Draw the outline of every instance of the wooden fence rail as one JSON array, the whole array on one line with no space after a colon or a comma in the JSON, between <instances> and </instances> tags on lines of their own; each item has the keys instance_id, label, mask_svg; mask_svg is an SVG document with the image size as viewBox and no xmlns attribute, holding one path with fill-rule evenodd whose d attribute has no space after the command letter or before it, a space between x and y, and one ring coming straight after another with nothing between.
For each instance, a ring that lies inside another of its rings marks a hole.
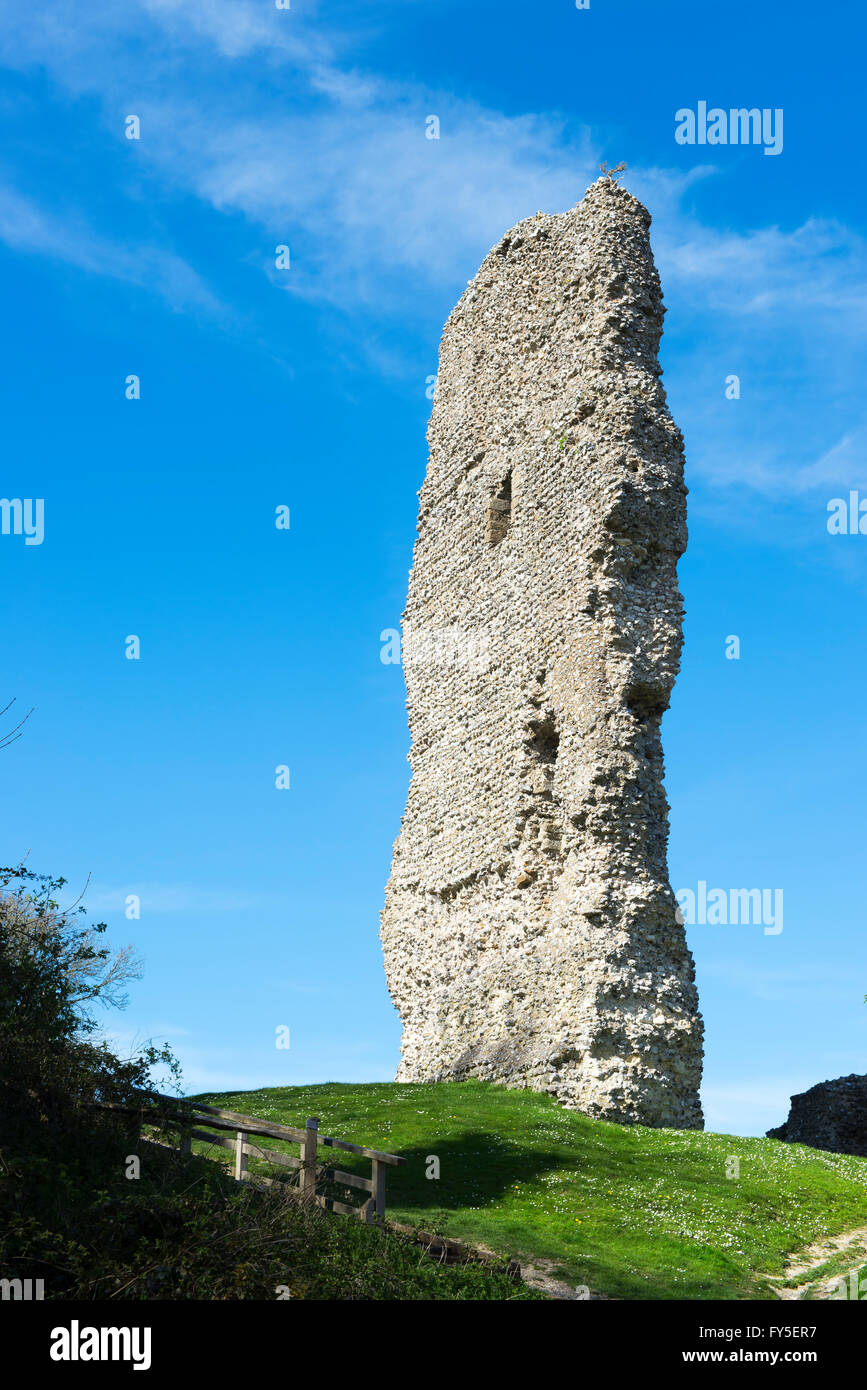
<instances>
[{"instance_id":1,"label":"wooden fence rail","mask_svg":"<svg viewBox=\"0 0 867 1390\"><path fill-rule=\"evenodd\" d=\"M319 1134L317 1117L307 1118L304 1129L277 1124L254 1117L194 1102L162 1097L171 1110L141 1109L142 1124L162 1122L180 1130L181 1153L191 1154L193 1139L234 1151L234 1176L236 1180L270 1183L276 1180L251 1174L247 1165L250 1157L299 1171L298 1193L301 1199L311 1201L329 1210L359 1218L369 1224L385 1218L387 1170L389 1166L406 1166L406 1158ZM318 1153L320 1146L349 1152L371 1159L370 1179L332 1166L318 1167ZM369 1195L361 1205L353 1205L317 1193L317 1184L326 1182L359 1189ZM277 1139L300 1147L300 1158L253 1142L252 1137Z\"/></svg>"}]
</instances>

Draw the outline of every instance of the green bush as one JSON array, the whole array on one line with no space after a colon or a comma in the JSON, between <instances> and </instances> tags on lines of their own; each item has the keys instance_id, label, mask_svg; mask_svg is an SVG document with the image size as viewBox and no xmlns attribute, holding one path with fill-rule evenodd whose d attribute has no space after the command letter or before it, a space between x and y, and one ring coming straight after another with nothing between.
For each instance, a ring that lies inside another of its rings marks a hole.
<instances>
[{"instance_id":1,"label":"green bush","mask_svg":"<svg viewBox=\"0 0 867 1390\"><path fill-rule=\"evenodd\" d=\"M74 1149L100 1126L93 1109L94 1102L129 1104L155 1095L149 1081L152 1066L161 1062L176 1072L177 1067L169 1051L146 1046L130 1059L119 1060L99 1037L92 1007L98 1003L122 1007L126 1000L122 987L141 970L129 946L114 954L98 944L106 924L80 925L81 908L61 910L54 896L66 882L19 868L0 870L0 1152L25 1153L32 1159Z\"/></svg>"},{"instance_id":2,"label":"green bush","mask_svg":"<svg viewBox=\"0 0 867 1390\"><path fill-rule=\"evenodd\" d=\"M278 1185L264 1191L234 1184L220 1165L199 1157L184 1158L170 1145L139 1138L141 1108L161 1103L148 1078L157 1063L178 1071L170 1052L149 1047L121 1061L97 1036L93 1008L97 1002L123 1004L122 985L139 971L129 947L114 956L98 944L105 924L82 928L78 910L62 912L54 896L64 883L19 870L0 871L0 1278L43 1278L47 1299L458 1299L535 1298L530 1289L509 1279L504 1266L465 1265L441 1268L411 1238L308 1207Z\"/></svg>"},{"instance_id":3,"label":"green bush","mask_svg":"<svg viewBox=\"0 0 867 1390\"><path fill-rule=\"evenodd\" d=\"M84 1186L83 1174L67 1170L61 1202L42 1205L36 1214L17 1214L0 1240L0 1265L6 1277L43 1277L48 1299L193 1300L272 1300L281 1297L327 1300L527 1299L539 1296L508 1277L505 1266L465 1265L442 1267L426 1256L412 1238L309 1207L279 1186L264 1191L235 1185L217 1166L201 1158L181 1159L175 1151L144 1144L140 1148L144 1173L139 1181L123 1183L121 1150L116 1147L113 1171L102 1148L100 1187Z\"/></svg>"}]
</instances>

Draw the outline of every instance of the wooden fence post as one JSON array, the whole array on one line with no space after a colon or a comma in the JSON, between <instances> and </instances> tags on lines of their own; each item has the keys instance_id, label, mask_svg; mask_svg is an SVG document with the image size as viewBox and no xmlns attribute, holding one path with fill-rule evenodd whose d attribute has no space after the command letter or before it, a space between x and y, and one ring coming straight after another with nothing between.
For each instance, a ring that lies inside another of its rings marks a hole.
<instances>
[{"instance_id":1,"label":"wooden fence post","mask_svg":"<svg viewBox=\"0 0 867 1390\"><path fill-rule=\"evenodd\" d=\"M315 1196L319 1117L311 1117L306 1119L305 1134L302 1155L303 1164L300 1175L300 1189L303 1196L312 1201Z\"/></svg>"},{"instance_id":2,"label":"wooden fence post","mask_svg":"<svg viewBox=\"0 0 867 1390\"><path fill-rule=\"evenodd\" d=\"M235 1171L234 1176L237 1181L243 1181L247 1179L248 1175L248 1156L244 1151L244 1146L248 1140L248 1135L243 1131L237 1131L236 1137L235 1154Z\"/></svg>"},{"instance_id":3,"label":"wooden fence post","mask_svg":"<svg viewBox=\"0 0 867 1390\"><path fill-rule=\"evenodd\" d=\"M180 1139L180 1154L185 1157L191 1155L192 1149L191 1127L184 1127L181 1132Z\"/></svg>"},{"instance_id":4,"label":"wooden fence post","mask_svg":"<svg viewBox=\"0 0 867 1390\"><path fill-rule=\"evenodd\" d=\"M384 1222L386 1201L385 1195L386 1185L386 1165L377 1159L372 1159L373 1201L375 1215Z\"/></svg>"}]
</instances>

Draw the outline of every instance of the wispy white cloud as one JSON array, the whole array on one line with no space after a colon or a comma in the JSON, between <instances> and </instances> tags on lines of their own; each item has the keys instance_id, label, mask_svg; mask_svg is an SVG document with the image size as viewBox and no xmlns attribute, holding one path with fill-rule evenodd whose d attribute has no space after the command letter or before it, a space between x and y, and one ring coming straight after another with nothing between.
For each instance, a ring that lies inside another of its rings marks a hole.
<instances>
[{"instance_id":1,"label":"wispy white cloud","mask_svg":"<svg viewBox=\"0 0 867 1390\"><path fill-rule=\"evenodd\" d=\"M423 290L462 285L505 228L537 208L563 208L577 202L593 175L595 158L587 132L564 150L559 126L542 117L500 117L463 103L441 104L442 139L427 141L424 135L425 103L407 100L369 107L348 122L342 109L283 123L246 121L224 130L183 118L183 147L157 152L176 173L183 163L185 181L218 210L239 213L268 232L268 254L276 241L294 242L293 271L280 281L289 291L326 299L349 308L361 302L404 313ZM166 111L161 125L178 124Z\"/></svg>"},{"instance_id":2,"label":"wispy white cloud","mask_svg":"<svg viewBox=\"0 0 867 1390\"><path fill-rule=\"evenodd\" d=\"M791 488L799 493L819 488L826 491L831 487L843 489L864 486L867 482L867 424L850 430L812 463L795 470L791 477Z\"/></svg>"},{"instance_id":3,"label":"wispy white cloud","mask_svg":"<svg viewBox=\"0 0 867 1390\"><path fill-rule=\"evenodd\" d=\"M53 0L31 16L2 19L9 64L43 66L70 97L95 94L101 102L106 133L117 140L124 112L134 109L143 117L143 137L135 152L142 171L164 198L195 196L205 207L248 224L252 234L242 257L258 265L276 288L366 319L375 350L375 324L392 317L408 336L447 309L504 229L537 210L559 211L575 203L597 172L599 149L594 134L551 113L508 115L451 94L390 80L359 68L352 34L336 29L320 11L311 17L246 0L145 0L123 7L96 0L84 20ZM716 173L709 163L691 169L631 168L628 184L652 209L654 249L679 335L699 344L703 358L720 351L757 391L770 361L781 359L791 377L813 383L820 398L837 392L846 403L832 444L808 410L795 430L769 408L763 429L717 431L712 411L701 424L706 446L690 461L694 473L717 489L744 489L768 497L803 497L862 475L867 425L850 402L867 335L867 242L852 229L827 218L806 217L797 227L757 226L743 230L708 224L694 211L692 193ZM0 234L23 251L37 247L88 271L155 288L174 307L208 307L212 296L195 270L168 251L126 249L88 229L84 219L51 217L7 190L0 214ZM292 271L274 273L274 249L285 241L292 247ZM439 116L440 140L425 139L425 118ZM700 397L698 358L691 379L691 399Z\"/></svg>"},{"instance_id":4,"label":"wispy white cloud","mask_svg":"<svg viewBox=\"0 0 867 1390\"><path fill-rule=\"evenodd\" d=\"M157 293L175 310L202 309L214 314L221 312L221 305L191 266L168 250L156 246L124 245L105 238L88 226L74 213L65 215L50 213L9 186L0 184L0 239L9 247L25 254L54 258L90 274L105 276Z\"/></svg>"},{"instance_id":5,"label":"wispy white cloud","mask_svg":"<svg viewBox=\"0 0 867 1390\"><path fill-rule=\"evenodd\" d=\"M656 218L664 229L657 236L657 256L666 263L670 283L702 295L702 306L708 311L753 317L780 311L788 315L795 309L800 317L816 310L830 312L836 322L846 323L864 332L863 317L867 302L867 242L840 222L810 218L789 232L775 226L742 232L722 230L699 224L696 219L679 214L676 220Z\"/></svg>"},{"instance_id":6,"label":"wispy white cloud","mask_svg":"<svg viewBox=\"0 0 867 1390\"><path fill-rule=\"evenodd\" d=\"M64 6L49 3L38 25L7 21L7 50L13 63L43 62L75 94L102 88L107 118L116 129L118 97L140 76L143 51L165 63L208 50L228 86L225 104L201 95L186 68L173 73L170 99L149 98L141 156L171 182L225 212L239 212L273 237L301 236L306 254L285 287L346 303L347 294L393 298L393 281L402 273L433 286L458 280L513 222L537 209L556 212L575 203L598 171L598 146L589 129L572 130L554 115L510 116L455 97L359 72L342 55L348 39L322 22L241 0L145 0L137 6L94 5L85 22L64 23ZM684 171L649 168L630 171L630 186L654 208L656 250L669 288L699 295L704 311L742 317L789 311L796 295L801 316L812 307L860 322L867 299L867 257L863 240L840 224L811 218L789 232L773 227L738 232L704 225L681 207L685 192L714 174L711 164ZM290 69L306 92L323 98L298 111L282 92L262 85L262 58L276 70ZM441 139L425 140L425 117L434 112L441 121ZM254 54L258 58L252 81L244 62Z\"/></svg>"},{"instance_id":7,"label":"wispy white cloud","mask_svg":"<svg viewBox=\"0 0 867 1390\"><path fill-rule=\"evenodd\" d=\"M324 61L329 50L323 39L316 36L311 40L304 36L304 25L297 22L299 15L243 0L198 0L192 5L185 0L142 0L141 9L176 42L207 41L223 56L230 59L246 57L263 48L304 62Z\"/></svg>"}]
</instances>

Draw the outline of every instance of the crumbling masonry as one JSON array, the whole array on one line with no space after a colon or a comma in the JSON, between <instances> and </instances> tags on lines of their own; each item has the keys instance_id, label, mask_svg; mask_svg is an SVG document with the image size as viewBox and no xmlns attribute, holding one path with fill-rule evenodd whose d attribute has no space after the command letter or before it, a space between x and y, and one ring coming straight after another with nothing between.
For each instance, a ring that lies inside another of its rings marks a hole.
<instances>
[{"instance_id":1,"label":"crumbling masonry","mask_svg":"<svg viewBox=\"0 0 867 1390\"><path fill-rule=\"evenodd\" d=\"M702 1047L693 965L667 876L667 818L660 725L680 662L682 614L675 566L686 545L682 436L668 413L657 356L664 312L645 208L613 180L603 176L573 211L522 220L489 254L445 325L429 432L430 462L420 495L419 528L402 634L410 719L412 779L383 912L382 935L389 988L404 1024L399 1081L479 1078L549 1092L565 1105L609 1120L690 1128L703 1125L698 1095Z\"/></svg>"}]
</instances>

